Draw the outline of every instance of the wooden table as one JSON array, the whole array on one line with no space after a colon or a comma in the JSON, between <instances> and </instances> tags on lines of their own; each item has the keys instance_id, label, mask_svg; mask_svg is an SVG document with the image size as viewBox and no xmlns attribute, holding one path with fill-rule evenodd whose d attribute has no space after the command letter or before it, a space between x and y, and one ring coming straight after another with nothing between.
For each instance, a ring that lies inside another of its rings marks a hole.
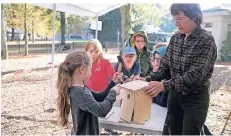
<instances>
[{"instance_id":1,"label":"wooden table","mask_svg":"<svg viewBox=\"0 0 231 136\"><path fill-rule=\"evenodd\" d=\"M123 122L119 122L120 120L120 107L116 106L113 106L113 107L109 114L107 114L111 116L105 118L99 118L99 124L100 128L105 128L131 132L147 134L148 135L161 135L162 133L167 112L167 108L165 108L153 103L152 105L151 114L151 118L143 124L136 124ZM110 114L111 113L112 113L111 115Z\"/></svg>"}]
</instances>

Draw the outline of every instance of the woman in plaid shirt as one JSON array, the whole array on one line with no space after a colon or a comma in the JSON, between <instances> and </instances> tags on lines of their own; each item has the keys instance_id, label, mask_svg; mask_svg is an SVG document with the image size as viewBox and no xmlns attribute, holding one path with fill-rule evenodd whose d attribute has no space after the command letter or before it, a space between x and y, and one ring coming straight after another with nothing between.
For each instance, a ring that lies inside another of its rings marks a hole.
<instances>
[{"instance_id":1,"label":"woman in plaid shirt","mask_svg":"<svg viewBox=\"0 0 231 136\"><path fill-rule=\"evenodd\" d=\"M208 129L204 124L206 119L209 105L209 97L210 79L212 75L215 61L217 57L217 48L213 36L209 34L206 30L202 29L200 25L202 21L202 13L199 4L172 4L170 9L173 17L174 22L179 31L179 32L173 35L171 39L166 52L162 59L161 59L159 71L151 74L145 79L152 82L144 89L148 94L153 97L164 90L169 90L169 93L167 106L168 110L169 132L172 135L198 135L204 132L207 134L211 134ZM158 82L166 77L169 71L171 75L171 79L163 82Z\"/></svg>"}]
</instances>

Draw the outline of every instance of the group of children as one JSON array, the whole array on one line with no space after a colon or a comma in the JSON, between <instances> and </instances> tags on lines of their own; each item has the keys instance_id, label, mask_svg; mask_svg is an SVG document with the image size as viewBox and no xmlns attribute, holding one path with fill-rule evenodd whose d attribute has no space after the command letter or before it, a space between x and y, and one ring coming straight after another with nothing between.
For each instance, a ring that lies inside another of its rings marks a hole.
<instances>
[{"instance_id":1,"label":"group of children","mask_svg":"<svg viewBox=\"0 0 231 136\"><path fill-rule=\"evenodd\" d=\"M114 69L108 60L104 58L102 46L98 40L94 39L88 41L85 47L85 51L74 51L68 54L64 62L60 64L58 72L57 88L58 92L58 110L60 122L62 126L66 126L68 123L68 116L71 110L72 115L73 125L71 135L99 135L98 117L105 117L111 109L116 99L116 94L119 94L116 84L130 81L137 77L145 77L152 73L158 71L160 61L166 50L166 46L161 47L152 52L147 49L147 37L146 33L142 31L138 31L137 33L133 34L129 40L129 44L122 49L119 58L121 58L119 62L115 64ZM161 106L166 107L167 105L167 99L168 91L164 91L153 98L153 101Z\"/></svg>"}]
</instances>

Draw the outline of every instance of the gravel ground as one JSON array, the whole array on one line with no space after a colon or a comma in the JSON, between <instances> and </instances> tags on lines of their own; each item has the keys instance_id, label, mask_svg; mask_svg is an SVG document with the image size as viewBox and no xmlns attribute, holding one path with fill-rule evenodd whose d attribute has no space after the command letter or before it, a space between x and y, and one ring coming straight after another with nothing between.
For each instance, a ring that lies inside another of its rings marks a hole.
<instances>
[{"instance_id":1,"label":"gravel ground","mask_svg":"<svg viewBox=\"0 0 231 136\"><path fill-rule=\"evenodd\" d=\"M63 135L70 133L70 129L65 129L59 126L56 121L57 117L56 110L52 113L45 111L50 108L50 69L46 69L48 70L29 71L18 74L17 73L5 75L1 77L2 84L1 93L1 134L4 135ZM206 123L212 133L216 135L220 135L224 127L224 125L227 124L225 129L222 134L227 135L231 135L231 119L225 123L231 109L231 68L230 64L225 66L220 66L215 68L214 74L212 80L211 90L210 105L209 111ZM2 64L6 64L1 66L5 70L11 69L9 70L15 69L16 65L18 66L17 68L26 68L28 67L33 68L40 64L49 62L46 57L37 56L33 58L26 58L29 60L21 59L17 59L8 61L2 61ZM52 107L56 109L56 99L57 95L56 90L53 95L53 100ZM131 134L133 133L117 131L122 135ZM61 59L65 57L64 55L60 55L60 60L57 59L57 63L62 61ZM57 75L57 68L55 68L55 80Z\"/></svg>"}]
</instances>

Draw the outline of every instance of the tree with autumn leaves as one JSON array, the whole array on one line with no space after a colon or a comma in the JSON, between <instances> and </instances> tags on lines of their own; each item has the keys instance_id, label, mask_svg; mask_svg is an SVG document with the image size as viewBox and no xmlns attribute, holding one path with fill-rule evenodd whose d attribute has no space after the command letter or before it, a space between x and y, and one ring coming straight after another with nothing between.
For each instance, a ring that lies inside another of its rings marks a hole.
<instances>
[{"instance_id":1,"label":"tree with autumn leaves","mask_svg":"<svg viewBox=\"0 0 231 136\"><path fill-rule=\"evenodd\" d=\"M1 13L4 13L2 19L2 25L5 25L4 29L2 29L2 36L6 38L6 30L7 26L11 28L11 41L15 41L15 31L16 29L23 30L24 32L24 36L23 40L25 41L25 55L28 55L28 43L29 37L28 39L29 32L31 35L31 41L35 43L35 33L40 36L47 37L45 36L49 37L52 36L52 28L53 14L53 10L41 8L40 7L25 3L23 4L10 3L8 4L3 4L1 5L2 9ZM65 41L64 36L66 32L67 29L68 31L69 32L81 32L80 26L82 28L84 20L86 20L86 18L82 18L78 16L72 15L66 15L65 17L65 13L57 11L56 21L55 26L56 24L56 32L61 32L62 38L62 43L65 44ZM3 42L7 43L3 39L2 41L2 45L7 45L3 43ZM68 25L66 24L69 23Z\"/></svg>"}]
</instances>

